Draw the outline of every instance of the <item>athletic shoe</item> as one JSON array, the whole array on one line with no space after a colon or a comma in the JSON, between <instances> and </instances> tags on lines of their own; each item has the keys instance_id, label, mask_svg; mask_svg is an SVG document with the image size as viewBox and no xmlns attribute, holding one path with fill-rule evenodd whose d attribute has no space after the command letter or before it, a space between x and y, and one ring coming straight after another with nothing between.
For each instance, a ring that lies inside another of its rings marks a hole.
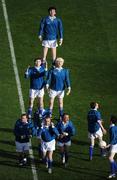
<instances>
[{"instance_id":1,"label":"athletic shoe","mask_svg":"<svg viewBox=\"0 0 117 180\"><path fill-rule=\"evenodd\" d=\"M27 158L24 158L23 161L23 165L26 165L27 163Z\"/></svg>"},{"instance_id":2,"label":"athletic shoe","mask_svg":"<svg viewBox=\"0 0 117 180\"><path fill-rule=\"evenodd\" d=\"M51 174L52 174L52 169L50 168L48 168L48 173Z\"/></svg>"},{"instance_id":3,"label":"athletic shoe","mask_svg":"<svg viewBox=\"0 0 117 180\"><path fill-rule=\"evenodd\" d=\"M65 164L65 156L63 156L62 160L62 164Z\"/></svg>"},{"instance_id":4,"label":"athletic shoe","mask_svg":"<svg viewBox=\"0 0 117 180\"><path fill-rule=\"evenodd\" d=\"M116 176L116 174L114 173L112 174L110 174L107 178L109 179L117 177Z\"/></svg>"}]
</instances>

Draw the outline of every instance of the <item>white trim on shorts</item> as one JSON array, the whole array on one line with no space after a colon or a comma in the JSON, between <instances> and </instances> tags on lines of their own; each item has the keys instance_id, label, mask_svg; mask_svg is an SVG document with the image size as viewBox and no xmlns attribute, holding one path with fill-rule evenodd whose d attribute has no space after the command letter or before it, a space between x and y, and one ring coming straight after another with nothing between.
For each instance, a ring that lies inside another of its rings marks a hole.
<instances>
[{"instance_id":1,"label":"white trim on shorts","mask_svg":"<svg viewBox=\"0 0 117 180\"><path fill-rule=\"evenodd\" d=\"M22 143L21 143L17 141L15 141L16 147L16 151L19 152L29 151L31 144L30 146L30 142Z\"/></svg>"},{"instance_id":2,"label":"white trim on shorts","mask_svg":"<svg viewBox=\"0 0 117 180\"><path fill-rule=\"evenodd\" d=\"M42 42L42 46L49 48L54 48L58 47L57 40L43 40Z\"/></svg>"},{"instance_id":3,"label":"white trim on shorts","mask_svg":"<svg viewBox=\"0 0 117 180\"><path fill-rule=\"evenodd\" d=\"M92 139L98 138L102 138L103 137L103 133L101 128L99 128L99 130L95 133L93 133L93 134L89 132L88 134L88 138L90 139L94 138Z\"/></svg>"},{"instance_id":4,"label":"white trim on shorts","mask_svg":"<svg viewBox=\"0 0 117 180\"><path fill-rule=\"evenodd\" d=\"M63 147L64 145L67 146L71 146L71 139L70 141L63 143L59 141L58 140L57 144L59 147Z\"/></svg>"},{"instance_id":5,"label":"white trim on shorts","mask_svg":"<svg viewBox=\"0 0 117 180\"><path fill-rule=\"evenodd\" d=\"M51 98L55 98L57 96L59 98L63 98L64 96L64 90L62 91L57 91L50 89L49 92L49 97Z\"/></svg>"},{"instance_id":6,"label":"white trim on shorts","mask_svg":"<svg viewBox=\"0 0 117 180\"><path fill-rule=\"evenodd\" d=\"M30 98L34 98L39 97L40 98L44 96L44 88L43 88L39 90L31 89L29 91L29 96Z\"/></svg>"},{"instance_id":7,"label":"white trim on shorts","mask_svg":"<svg viewBox=\"0 0 117 180\"><path fill-rule=\"evenodd\" d=\"M55 149L55 139L53 139L53 140L49 142L44 142L42 139L41 144L41 148L42 152L46 152L45 153L48 151L54 151Z\"/></svg>"}]
</instances>

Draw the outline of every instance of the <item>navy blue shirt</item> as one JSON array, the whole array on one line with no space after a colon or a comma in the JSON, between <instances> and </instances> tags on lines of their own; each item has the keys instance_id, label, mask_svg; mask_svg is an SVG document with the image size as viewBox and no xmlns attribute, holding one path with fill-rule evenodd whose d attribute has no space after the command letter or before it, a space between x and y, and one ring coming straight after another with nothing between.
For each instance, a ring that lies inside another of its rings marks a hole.
<instances>
[{"instance_id":1,"label":"navy blue shirt","mask_svg":"<svg viewBox=\"0 0 117 180\"><path fill-rule=\"evenodd\" d=\"M113 125L111 125L109 130L110 136L110 144L113 145L117 144L117 125L116 127L113 123Z\"/></svg>"},{"instance_id":2,"label":"navy blue shirt","mask_svg":"<svg viewBox=\"0 0 117 180\"><path fill-rule=\"evenodd\" d=\"M31 120L26 123L23 123L21 119L18 119L15 124L14 130L15 140L21 143L24 143L29 142L30 136L31 135L33 135L34 131L32 121Z\"/></svg>"},{"instance_id":3,"label":"navy blue shirt","mask_svg":"<svg viewBox=\"0 0 117 180\"><path fill-rule=\"evenodd\" d=\"M75 133L75 128L72 122L69 120L68 122L64 124L63 121L59 121L56 126L56 127L58 130L60 134L65 133L63 132L68 133L68 135L63 137L64 138L59 138L61 139L57 140L63 143L67 143L66 142L70 141L72 135L73 136Z\"/></svg>"},{"instance_id":4,"label":"navy blue shirt","mask_svg":"<svg viewBox=\"0 0 117 180\"><path fill-rule=\"evenodd\" d=\"M47 17L46 17L41 20L40 27L38 35L43 37L43 40L57 40L59 34L60 39L63 39L63 29L62 22L60 18L56 18L56 16L52 21L48 15Z\"/></svg>"},{"instance_id":5,"label":"navy blue shirt","mask_svg":"<svg viewBox=\"0 0 117 180\"><path fill-rule=\"evenodd\" d=\"M88 112L87 118L88 122L88 131L91 133L95 133L99 130L100 126L98 122L100 119L101 121L101 115L99 111L92 109Z\"/></svg>"}]
</instances>

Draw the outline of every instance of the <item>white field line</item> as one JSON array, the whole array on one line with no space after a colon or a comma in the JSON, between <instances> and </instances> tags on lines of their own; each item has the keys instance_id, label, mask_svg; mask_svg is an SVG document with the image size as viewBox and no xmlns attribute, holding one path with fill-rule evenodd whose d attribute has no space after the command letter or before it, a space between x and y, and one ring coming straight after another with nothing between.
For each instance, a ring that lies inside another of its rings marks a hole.
<instances>
[{"instance_id":1,"label":"white field line","mask_svg":"<svg viewBox=\"0 0 117 180\"><path fill-rule=\"evenodd\" d=\"M23 113L25 112L25 108L24 103L22 91L21 84L20 80L17 66L15 53L14 48L12 37L10 28L10 24L9 23L7 10L5 0L0 0L2 1L2 5L4 17L5 22L6 26L7 33L9 45L11 54L12 63L14 71L16 82L18 92L19 100L21 111ZM32 148L32 144L31 143L31 148L29 152L30 156L30 157L32 160L31 166L33 177L34 180L38 180L38 178L36 168L34 161L34 157Z\"/></svg>"}]
</instances>

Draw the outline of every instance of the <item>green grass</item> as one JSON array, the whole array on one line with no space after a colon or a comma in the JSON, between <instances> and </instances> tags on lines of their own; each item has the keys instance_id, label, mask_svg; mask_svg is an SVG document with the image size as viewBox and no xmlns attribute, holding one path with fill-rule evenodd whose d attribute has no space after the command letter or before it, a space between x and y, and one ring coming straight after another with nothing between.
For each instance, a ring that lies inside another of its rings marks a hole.
<instances>
[{"instance_id":1,"label":"green grass","mask_svg":"<svg viewBox=\"0 0 117 180\"><path fill-rule=\"evenodd\" d=\"M88 162L88 149L87 128L86 115L89 108L89 102L95 100L101 104L101 112L105 121L104 125L108 130L109 124L109 118L111 114L117 114L116 110L117 98L117 50L117 25L116 21L117 17L117 0L73 0L75 1L67 0L62 1L60 0L49 1L43 0L36 0L30 1L26 0L22 1L16 0L6 0L7 7L11 29L13 39L17 62L26 109L28 106L28 97L29 81L24 79L24 71L29 64L33 66L33 59L38 56L41 56L42 48L37 36L39 25L41 18L47 15L47 10L49 6L54 5L58 8L58 16L62 17L64 28L64 42L62 47L58 47L57 54L65 59L65 67L69 67L72 86L72 92L69 97L65 97L64 102L65 111L70 113L71 118L76 126L77 133L73 140L73 145L71 149L70 165L67 169L63 169L59 164L59 154L57 149L54 155L54 159L55 163L52 175L48 175L43 165L38 162L37 147L38 143L34 137L33 144L34 154L37 161L36 162L37 172L40 180L45 180L50 178L58 180L62 178L67 179L77 179L81 180L88 179L103 179L109 174L109 167L108 158L101 158L99 155L99 150L97 145L95 149L94 158L92 162ZM16 157L14 139L12 131L15 121L21 115L16 84L12 64L5 25L2 9L1 2L0 3L0 85L0 143L0 178L6 180L33 179L32 176L31 167L27 168L21 169L16 166ZM55 101L54 116L58 115L57 101ZM45 106L48 107L48 97L46 94L45 99ZM48 58L49 63L51 60L51 55L49 51ZM104 137L108 142L108 135Z\"/></svg>"}]
</instances>

